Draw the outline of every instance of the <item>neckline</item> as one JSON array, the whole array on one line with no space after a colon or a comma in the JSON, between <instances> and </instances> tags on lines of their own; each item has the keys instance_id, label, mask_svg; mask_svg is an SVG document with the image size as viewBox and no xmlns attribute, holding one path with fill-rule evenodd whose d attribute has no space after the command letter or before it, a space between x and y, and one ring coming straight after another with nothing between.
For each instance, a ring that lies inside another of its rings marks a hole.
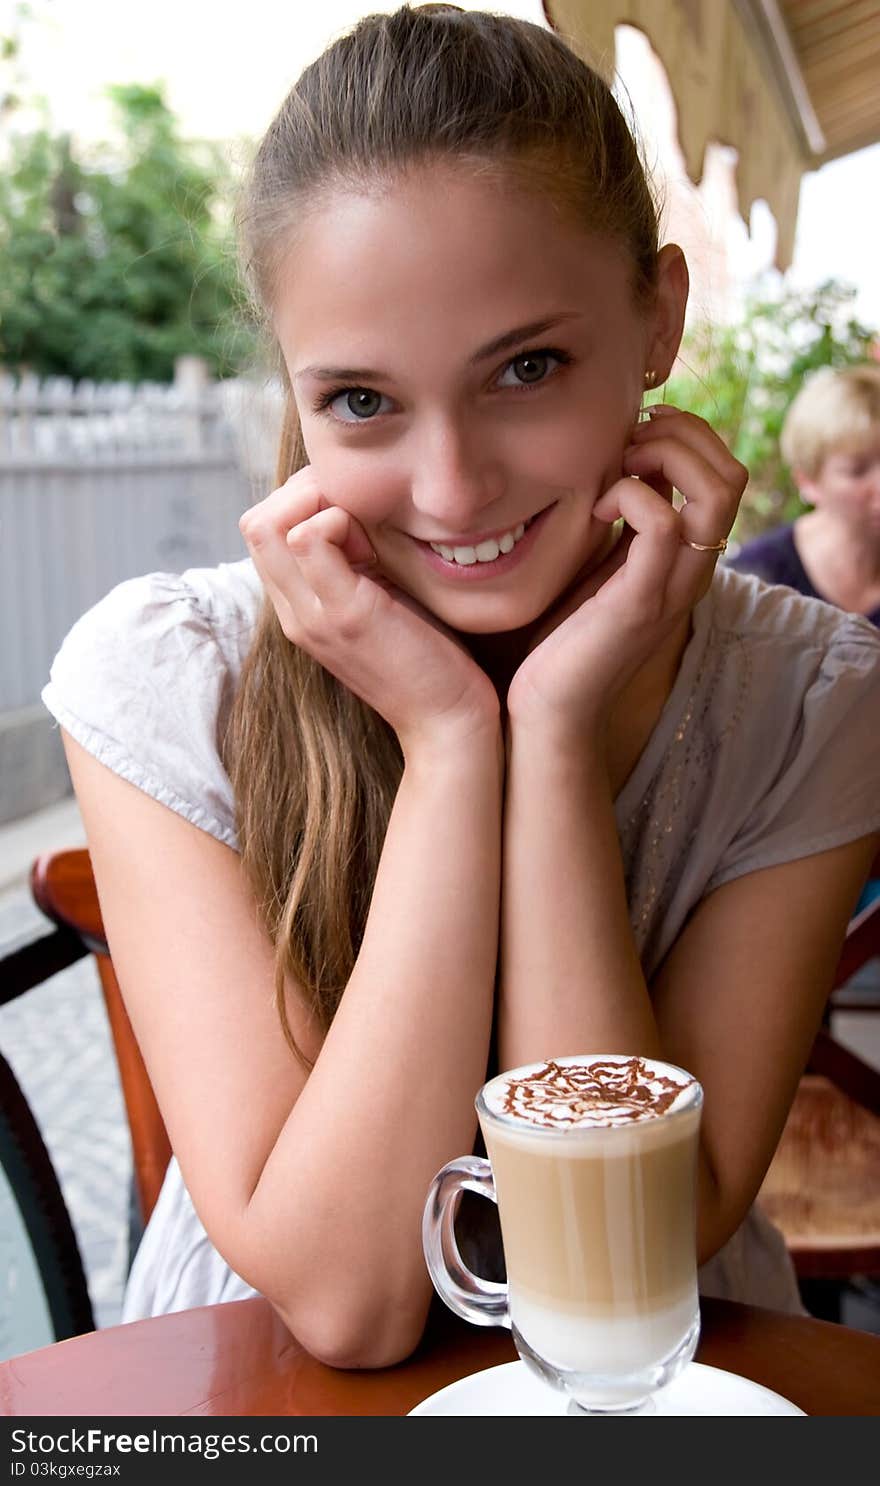
<instances>
[{"instance_id":1,"label":"neckline","mask_svg":"<svg viewBox=\"0 0 880 1486\"><path fill-rule=\"evenodd\" d=\"M797 544L796 533L796 521L788 528L791 554L803 584L802 590L807 596L814 597L842 611L860 615L876 625L880 625L880 604L869 610L843 610L841 605L829 598L817 587L807 570Z\"/></svg>"},{"instance_id":2,"label":"neckline","mask_svg":"<svg viewBox=\"0 0 880 1486\"><path fill-rule=\"evenodd\" d=\"M676 677L653 730L633 769L613 802L620 823L633 813L643 798L660 759L666 751L691 693L706 650L714 605L715 584L718 580L717 570L712 585L693 609L691 634L683 652Z\"/></svg>"},{"instance_id":3,"label":"neckline","mask_svg":"<svg viewBox=\"0 0 880 1486\"><path fill-rule=\"evenodd\" d=\"M831 602L816 587L804 564L796 539L796 522L793 522L788 529L788 537L791 555L799 580L799 586L806 596L814 597L826 602Z\"/></svg>"}]
</instances>

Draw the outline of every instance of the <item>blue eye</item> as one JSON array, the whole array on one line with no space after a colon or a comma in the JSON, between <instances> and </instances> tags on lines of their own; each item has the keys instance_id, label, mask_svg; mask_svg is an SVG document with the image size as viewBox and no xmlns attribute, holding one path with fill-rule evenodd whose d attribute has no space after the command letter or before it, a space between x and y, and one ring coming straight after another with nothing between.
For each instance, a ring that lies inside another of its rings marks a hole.
<instances>
[{"instance_id":1,"label":"blue eye","mask_svg":"<svg viewBox=\"0 0 880 1486\"><path fill-rule=\"evenodd\" d=\"M346 423L367 422L372 420L378 411L383 400L381 395L369 388L333 388L322 394L315 405L315 412L322 412L332 409L334 418ZM338 403L342 404L340 408L334 407Z\"/></svg>"},{"instance_id":2,"label":"blue eye","mask_svg":"<svg viewBox=\"0 0 880 1486\"><path fill-rule=\"evenodd\" d=\"M544 349L522 353L510 361L505 369L505 375L509 372L514 374L515 380L506 382L499 381L499 385L525 389L545 381L554 368L547 364L556 362L557 366L567 364L571 359L567 354L556 350Z\"/></svg>"}]
</instances>

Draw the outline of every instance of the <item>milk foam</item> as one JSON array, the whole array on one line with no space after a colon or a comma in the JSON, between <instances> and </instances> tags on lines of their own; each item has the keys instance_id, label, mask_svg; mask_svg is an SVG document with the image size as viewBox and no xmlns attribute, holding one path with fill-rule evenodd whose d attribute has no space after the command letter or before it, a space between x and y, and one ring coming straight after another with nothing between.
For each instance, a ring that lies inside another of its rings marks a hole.
<instances>
[{"instance_id":1,"label":"milk foam","mask_svg":"<svg viewBox=\"0 0 880 1486\"><path fill-rule=\"evenodd\" d=\"M629 1125L657 1118L687 1104L696 1082L690 1074L672 1065L647 1058L618 1055L594 1055L560 1058L527 1066L499 1075L484 1088L482 1097L490 1113L546 1129L563 1130Z\"/></svg>"}]
</instances>

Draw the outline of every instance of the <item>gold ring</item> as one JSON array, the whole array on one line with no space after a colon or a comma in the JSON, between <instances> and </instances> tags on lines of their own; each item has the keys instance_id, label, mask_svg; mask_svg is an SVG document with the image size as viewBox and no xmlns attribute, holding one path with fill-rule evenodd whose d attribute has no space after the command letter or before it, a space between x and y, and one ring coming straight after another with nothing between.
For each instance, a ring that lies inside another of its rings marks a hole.
<instances>
[{"instance_id":1,"label":"gold ring","mask_svg":"<svg viewBox=\"0 0 880 1486\"><path fill-rule=\"evenodd\" d=\"M714 544L705 544L694 541L682 536L680 541L696 551L722 553L727 549L729 539L725 538Z\"/></svg>"}]
</instances>

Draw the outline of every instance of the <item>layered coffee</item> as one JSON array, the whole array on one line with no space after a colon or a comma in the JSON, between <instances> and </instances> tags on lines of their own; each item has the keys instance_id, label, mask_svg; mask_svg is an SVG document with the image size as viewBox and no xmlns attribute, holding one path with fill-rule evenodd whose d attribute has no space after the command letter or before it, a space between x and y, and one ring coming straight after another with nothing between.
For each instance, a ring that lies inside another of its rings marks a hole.
<instances>
[{"instance_id":1,"label":"layered coffee","mask_svg":"<svg viewBox=\"0 0 880 1486\"><path fill-rule=\"evenodd\" d=\"M698 1320L696 1265L696 1174L701 1087L689 1074L671 1065L639 1057L563 1058L502 1074L487 1085L478 1098L479 1117L495 1180L508 1278L510 1319L522 1339L544 1360L562 1371L595 1374L632 1374L669 1358Z\"/></svg>"}]
</instances>

